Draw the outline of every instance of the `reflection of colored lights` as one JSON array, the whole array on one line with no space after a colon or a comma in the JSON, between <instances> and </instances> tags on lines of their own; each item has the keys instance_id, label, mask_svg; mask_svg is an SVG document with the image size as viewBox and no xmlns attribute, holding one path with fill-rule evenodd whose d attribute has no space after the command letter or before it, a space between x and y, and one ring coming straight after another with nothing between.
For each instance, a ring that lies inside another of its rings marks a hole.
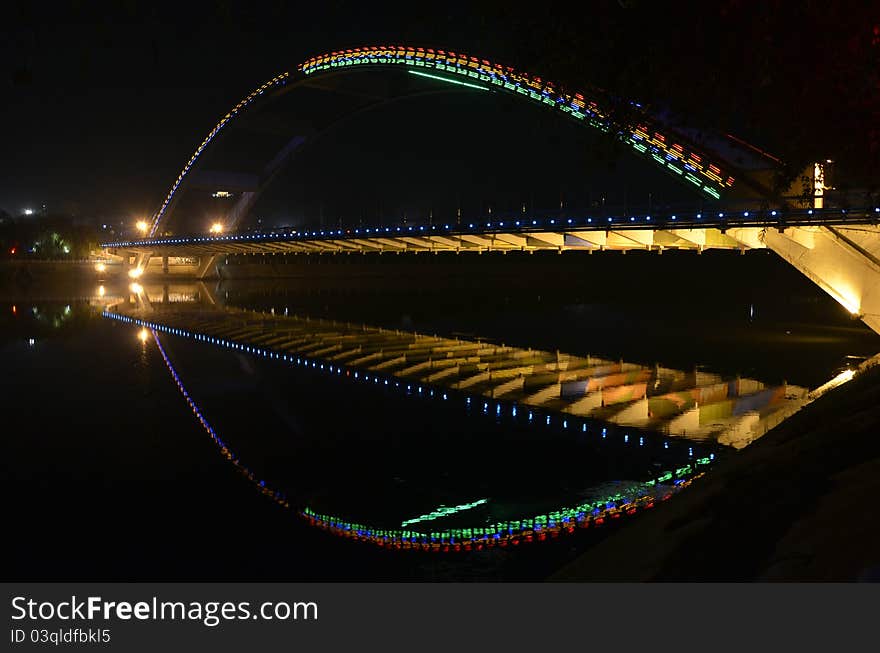
<instances>
[{"instance_id":1,"label":"reflection of colored lights","mask_svg":"<svg viewBox=\"0 0 880 653\"><path fill-rule=\"evenodd\" d=\"M134 278L138 278L143 274L143 270L137 267L132 269L128 272L129 277Z\"/></svg>"},{"instance_id":2,"label":"reflection of colored lights","mask_svg":"<svg viewBox=\"0 0 880 653\"><path fill-rule=\"evenodd\" d=\"M97 263L94 269L98 272L105 272L106 270L106 265L103 263Z\"/></svg>"},{"instance_id":3,"label":"reflection of colored lights","mask_svg":"<svg viewBox=\"0 0 880 653\"><path fill-rule=\"evenodd\" d=\"M102 284L100 287L99 285L97 292L100 297L104 297L106 292L105 288Z\"/></svg>"},{"instance_id":4,"label":"reflection of colored lights","mask_svg":"<svg viewBox=\"0 0 880 653\"><path fill-rule=\"evenodd\" d=\"M129 288L131 292L136 294L140 294L143 292L143 288L140 284L135 282L135 283L130 284Z\"/></svg>"},{"instance_id":5,"label":"reflection of colored lights","mask_svg":"<svg viewBox=\"0 0 880 653\"><path fill-rule=\"evenodd\" d=\"M142 328L138 333L138 337L141 342L146 343L149 337L149 333L147 329L146 328Z\"/></svg>"},{"instance_id":6,"label":"reflection of colored lights","mask_svg":"<svg viewBox=\"0 0 880 653\"><path fill-rule=\"evenodd\" d=\"M441 530L425 532L404 528L418 521L427 521L436 511L405 522L401 529L384 529L347 521L341 518L319 513L308 507L295 511L312 525L327 530L333 534L396 549L414 549L442 552L479 550L496 546L505 547L557 537L563 533L573 533L575 529L602 525L608 520L650 509L659 501L664 501L702 475L698 469L714 460L713 453L644 482L633 482L622 492L578 505L523 519L504 521L485 526ZM194 414L225 456L265 495L285 507L292 508L284 494L270 488L239 460L220 438L187 392L159 340L158 331L239 350L309 368L317 368L316 361L280 353L223 339L104 311L102 316L130 323L149 328L166 365ZM448 510L469 509L488 500L453 507ZM326 372L342 374L342 367L327 365ZM361 375L360 382L377 381L379 376ZM433 389L428 395L434 397Z\"/></svg>"},{"instance_id":7,"label":"reflection of colored lights","mask_svg":"<svg viewBox=\"0 0 880 653\"><path fill-rule=\"evenodd\" d=\"M17 306L12 304L11 311L13 315L17 315Z\"/></svg>"},{"instance_id":8,"label":"reflection of colored lights","mask_svg":"<svg viewBox=\"0 0 880 653\"><path fill-rule=\"evenodd\" d=\"M474 508L487 503L488 499L481 499L476 501L449 507L445 506L439 506L436 510L402 522L401 526L405 527L409 525L423 521L430 521L453 514Z\"/></svg>"}]
</instances>

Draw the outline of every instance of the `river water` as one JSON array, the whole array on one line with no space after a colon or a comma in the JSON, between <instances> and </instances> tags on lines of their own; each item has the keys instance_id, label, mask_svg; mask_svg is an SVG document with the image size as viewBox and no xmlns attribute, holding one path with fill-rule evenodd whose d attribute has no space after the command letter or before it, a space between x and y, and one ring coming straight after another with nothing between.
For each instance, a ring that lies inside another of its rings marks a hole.
<instances>
[{"instance_id":1,"label":"river water","mask_svg":"<svg viewBox=\"0 0 880 653\"><path fill-rule=\"evenodd\" d=\"M0 319L9 518L23 536L13 546L9 576L25 579L159 580L539 579L704 473L720 458L736 454L722 434L753 423L880 349L880 339L772 254L641 255L388 258L368 262L317 260L285 268L290 279L242 280L254 267L229 265L221 282L145 281L140 288L87 273L68 279L36 274L26 283L4 270Z\"/></svg>"}]
</instances>

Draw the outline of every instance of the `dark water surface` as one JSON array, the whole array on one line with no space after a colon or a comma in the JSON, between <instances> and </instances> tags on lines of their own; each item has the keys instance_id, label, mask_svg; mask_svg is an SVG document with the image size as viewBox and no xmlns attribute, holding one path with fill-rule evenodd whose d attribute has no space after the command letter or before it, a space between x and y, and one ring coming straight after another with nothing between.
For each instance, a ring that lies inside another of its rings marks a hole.
<instances>
[{"instance_id":1,"label":"dark water surface","mask_svg":"<svg viewBox=\"0 0 880 653\"><path fill-rule=\"evenodd\" d=\"M39 279L29 285L4 284L1 323L7 516L19 534L7 559L7 576L25 579L259 579L263 580L540 579L618 526L608 526L518 548L454 554L390 551L336 537L311 527L290 510L268 500L223 457L185 401L151 335L144 343L136 326L100 317L104 304L129 291L111 280L86 278L76 282ZM268 282L229 279L207 287L207 294L224 306L345 321L579 355L590 355L816 387L846 366L880 350L880 340L806 280L771 255L641 255L585 257L473 257L454 266L434 258L335 263L315 262L295 268L299 278ZM622 482L645 480L700 455L736 455L722 448L644 434L644 441L601 438L599 428L584 432L471 406L364 384L170 334L158 336L184 388L217 433L249 468L296 503L388 528L436 508L487 499L449 523L510 519L573 504ZM169 284L170 299L207 296L185 284Z\"/></svg>"}]
</instances>

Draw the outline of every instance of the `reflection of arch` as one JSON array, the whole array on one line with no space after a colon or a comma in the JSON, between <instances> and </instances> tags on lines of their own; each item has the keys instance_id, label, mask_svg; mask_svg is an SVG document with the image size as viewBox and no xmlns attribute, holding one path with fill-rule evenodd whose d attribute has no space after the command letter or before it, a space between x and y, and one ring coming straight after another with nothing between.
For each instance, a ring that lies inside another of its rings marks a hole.
<instances>
[{"instance_id":1,"label":"reflection of arch","mask_svg":"<svg viewBox=\"0 0 880 653\"><path fill-rule=\"evenodd\" d=\"M430 522L433 514L426 514L410 520L399 528L387 528L350 522L340 518L318 513L307 506L294 505L287 494L274 488L244 463L219 435L189 393L160 340L160 332L207 342L213 341L201 335L105 310L101 316L149 329L165 365L193 414L226 459L254 485L260 493L283 507L291 509L310 524L337 535L390 548L445 552L499 547L541 541L583 528L600 526L610 520L634 514L653 507L656 503L689 486L692 481L700 477L711 459L706 457L692 461L677 469L655 474L650 480L632 483L611 495L536 515L469 528L442 528L433 531L429 525L411 526L420 522ZM279 354L255 347L245 349L254 355L279 359ZM242 348L224 340L220 345L229 348Z\"/></svg>"},{"instance_id":2,"label":"reflection of arch","mask_svg":"<svg viewBox=\"0 0 880 653\"><path fill-rule=\"evenodd\" d=\"M733 166L716 158L710 161L710 156L692 143L683 135L672 131L646 114L621 125L612 119L610 109L599 99L586 98L583 94L569 92L550 82L486 60L449 51L403 46L378 46L334 52L309 59L292 72L282 73L260 86L232 108L217 124L186 163L153 218L149 236L153 237L171 212L179 191L203 152L222 129L258 100L274 97L297 87L323 88L317 80L330 81L356 70L396 70L410 73L410 82L427 78L476 90L513 94L561 113L574 120L605 132L613 133L633 150L708 197L717 199L734 185ZM296 145L299 136L290 141L275 158L280 164L268 172L270 179ZM239 220L250 207L256 197L248 195L234 212ZM368 105L388 99L368 93L359 93L368 97ZM338 83L332 90L339 91Z\"/></svg>"}]
</instances>

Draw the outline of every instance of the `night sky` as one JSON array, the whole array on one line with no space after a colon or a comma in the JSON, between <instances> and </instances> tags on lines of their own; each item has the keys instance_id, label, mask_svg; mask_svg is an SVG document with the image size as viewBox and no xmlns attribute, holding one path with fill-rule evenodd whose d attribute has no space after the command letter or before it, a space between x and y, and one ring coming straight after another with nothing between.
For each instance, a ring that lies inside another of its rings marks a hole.
<instances>
[{"instance_id":1,"label":"night sky","mask_svg":"<svg viewBox=\"0 0 880 653\"><path fill-rule=\"evenodd\" d=\"M4 117L0 134L0 209L14 215L46 202L50 211L126 219L151 215L184 162L221 115L259 83L317 53L360 45L397 42L465 51L580 88L597 86L676 116L690 124L731 131L783 157L794 169L815 157L834 157L858 184L877 184L880 122L880 6L876 3L773 2L663 3L632 1L535 5L529 14L498 1L424 6L369 3L206 2L166 4L131 0L117 3L11 3L2 19L0 99ZM642 200L653 187L662 195L665 186L640 168L607 153L593 135L581 135L518 107L495 111L493 107L452 102L372 117L304 152L259 208L269 219L332 220L368 219L371 211L417 214L463 202L476 213L492 202L509 207L528 200L541 207L566 198L585 203L587 196L605 191ZM462 164L460 180L440 183L432 173L389 180L388 168L446 167ZM360 165L359 184L314 172L368 152L369 165ZM341 194L350 197L348 205L333 204ZM667 200L678 198L670 183Z\"/></svg>"}]
</instances>

